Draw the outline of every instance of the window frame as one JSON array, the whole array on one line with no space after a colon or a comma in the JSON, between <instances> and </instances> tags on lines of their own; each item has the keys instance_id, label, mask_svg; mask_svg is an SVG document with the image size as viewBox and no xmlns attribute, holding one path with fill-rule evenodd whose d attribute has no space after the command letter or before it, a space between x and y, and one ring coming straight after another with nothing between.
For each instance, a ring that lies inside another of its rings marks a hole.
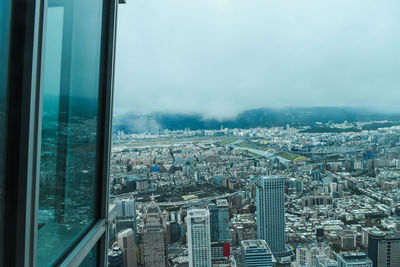
<instances>
[{"instance_id":1,"label":"window frame","mask_svg":"<svg viewBox=\"0 0 400 267\"><path fill-rule=\"evenodd\" d=\"M43 59L42 50L45 36L44 25L48 0L13 0L11 6L10 33L10 46L8 63L7 106L6 115L7 125L6 129L7 143L6 147L7 155L6 160L5 203L4 239L7 245L2 248L4 257L0 261L0 266L37 266L36 260L37 240L37 216L39 204L40 157L42 101L42 65ZM109 182L112 121L116 25L118 0L103 0L99 81L98 112L98 129L96 165L96 181L97 179L95 221L79 238L73 245L55 264L62 266L78 266L93 248L97 246L97 261L99 266L107 266L108 214L108 188Z\"/></svg>"}]
</instances>

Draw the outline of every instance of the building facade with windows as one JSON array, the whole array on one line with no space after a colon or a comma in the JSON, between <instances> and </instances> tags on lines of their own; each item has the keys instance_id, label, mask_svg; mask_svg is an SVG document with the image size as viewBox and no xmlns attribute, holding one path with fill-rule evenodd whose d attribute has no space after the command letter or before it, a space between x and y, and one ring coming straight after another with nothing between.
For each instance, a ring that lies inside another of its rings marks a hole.
<instances>
[{"instance_id":1,"label":"building facade with windows","mask_svg":"<svg viewBox=\"0 0 400 267\"><path fill-rule=\"evenodd\" d=\"M119 232L127 228L131 228L133 231L136 244L137 242L137 228L136 205L136 201L133 197L128 199L118 199L114 200L114 204L116 205L116 212L117 210L116 219L116 230Z\"/></svg>"},{"instance_id":2,"label":"building facade with windows","mask_svg":"<svg viewBox=\"0 0 400 267\"><path fill-rule=\"evenodd\" d=\"M210 214L208 210L204 209L193 209L188 211L187 218L187 229L188 241L189 267L204 267L211 266L211 246L210 223Z\"/></svg>"},{"instance_id":3,"label":"building facade with windows","mask_svg":"<svg viewBox=\"0 0 400 267\"><path fill-rule=\"evenodd\" d=\"M241 244L242 266L247 267L270 267L274 266L274 262L272 253L267 244L264 240L245 240L241 242Z\"/></svg>"},{"instance_id":4,"label":"building facade with windows","mask_svg":"<svg viewBox=\"0 0 400 267\"><path fill-rule=\"evenodd\" d=\"M362 252L343 252L339 254L338 253L337 259L338 267L373 267L373 265L372 261L368 258L366 254Z\"/></svg>"},{"instance_id":5,"label":"building facade with windows","mask_svg":"<svg viewBox=\"0 0 400 267\"><path fill-rule=\"evenodd\" d=\"M284 194L284 179L280 177L262 177L256 192L257 218L257 233L258 239L265 240L275 257L278 257L286 252L285 243L285 214L284 203L285 199Z\"/></svg>"},{"instance_id":6,"label":"building facade with windows","mask_svg":"<svg viewBox=\"0 0 400 267\"><path fill-rule=\"evenodd\" d=\"M211 236L211 242L230 243L229 220L229 207L228 203L226 199L218 200L215 205L209 205L210 216Z\"/></svg>"},{"instance_id":7,"label":"building facade with windows","mask_svg":"<svg viewBox=\"0 0 400 267\"><path fill-rule=\"evenodd\" d=\"M336 261L332 259L327 256L321 256L316 258L316 267L337 267L338 265Z\"/></svg>"},{"instance_id":8,"label":"building facade with windows","mask_svg":"<svg viewBox=\"0 0 400 267\"><path fill-rule=\"evenodd\" d=\"M158 266L160 267L167 266L166 243L165 234L163 228L161 217L161 213L159 207L156 202L152 201L148 206L144 220L144 259L146 267Z\"/></svg>"},{"instance_id":9,"label":"building facade with windows","mask_svg":"<svg viewBox=\"0 0 400 267\"><path fill-rule=\"evenodd\" d=\"M394 235L389 235L383 240L378 243L378 254L377 252L378 257L377 266L380 267L389 267L400 266L400 238L399 234L392 234Z\"/></svg>"},{"instance_id":10,"label":"building facade with windows","mask_svg":"<svg viewBox=\"0 0 400 267\"><path fill-rule=\"evenodd\" d=\"M136 247L134 232L132 229L128 228L118 234L118 244L121 249L122 249L124 262L125 266L135 267L137 266Z\"/></svg>"},{"instance_id":11,"label":"building facade with windows","mask_svg":"<svg viewBox=\"0 0 400 267\"><path fill-rule=\"evenodd\" d=\"M306 245L302 245L296 248L296 261L298 265L298 267L313 267L317 265L317 257L329 256L331 251L329 245L324 243L313 243Z\"/></svg>"},{"instance_id":12,"label":"building facade with windows","mask_svg":"<svg viewBox=\"0 0 400 267\"><path fill-rule=\"evenodd\" d=\"M381 267L387 267L400 266L400 237L399 233L394 232L390 232L386 233L381 231L375 230L369 231L369 237L368 256L373 262L374 266Z\"/></svg>"}]
</instances>

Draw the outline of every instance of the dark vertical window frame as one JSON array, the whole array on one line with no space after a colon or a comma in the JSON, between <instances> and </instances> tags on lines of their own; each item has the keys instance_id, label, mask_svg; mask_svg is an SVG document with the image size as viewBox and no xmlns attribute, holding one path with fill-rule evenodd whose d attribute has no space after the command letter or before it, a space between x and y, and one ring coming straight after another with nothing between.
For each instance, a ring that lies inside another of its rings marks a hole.
<instances>
[{"instance_id":1,"label":"dark vertical window frame","mask_svg":"<svg viewBox=\"0 0 400 267\"><path fill-rule=\"evenodd\" d=\"M5 175L6 143L6 101L7 91L8 69L8 58L10 25L9 25L11 13L11 0L3 0L0 4L0 30L2 39L2 43L0 43L0 109L0 267L4 266L2 262L3 256L3 248L5 244L4 236L3 236L5 228L4 230L3 224L5 219L4 205L5 197L4 199L5 190L4 186L5 180Z\"/></svg>"},{"instance_id":2,"label":"dark vertical window frame","mask_svg":"<svg viewBox=\"0 0 400 267\"><path fill-rule=\"evenodd\" d=\"M118 0L110 0L104 2L104 6L103 10L104 14L103 27L101 54L102 58L100 73L100 86L101 86L99 99L100 103L99 108L99 114L103 114L98 124L99 130L103 135L98 139L98 143L102 156L98 163L99 177L101 177L98 191L100 195L98 203L98 210L96 215L105 219L105 232L101 239L98 248L101 251L97 254L99 266L107 266L108 234L109 188L110 166L110 159L112 140L112 126L113 104L114 83L115 49L116 36Z\"/></svg>"},{"instance_id":3,"label":"dark vertical window frame","mask_svg":"<svg viewBox=\"0 0 400 267\"><path fill-rule=\"evenodd\" d=\"M28 0L13 0L11 7L9 62L7 108L7 148L5 192L5 230L4 239L8 241L4 247L4 255L3 262L4 266L33 266L35 261L36 219L37 187L36 183L38 146L38 130L40 107L40 95L39 88L41 39L43 11L43 0L32 1Z\"/></svg>"}]
</instances>

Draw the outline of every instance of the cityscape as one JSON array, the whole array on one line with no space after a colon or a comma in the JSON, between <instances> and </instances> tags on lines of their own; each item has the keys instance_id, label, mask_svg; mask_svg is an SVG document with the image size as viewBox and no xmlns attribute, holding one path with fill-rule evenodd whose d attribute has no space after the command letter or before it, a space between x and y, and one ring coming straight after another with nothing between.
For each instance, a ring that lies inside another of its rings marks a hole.
<instances>
[{"instance_id":1,"label":"cityscape","mask_svg":"<svg viewBox=\"0 0 400 267\"><path fill-rule=\"evenodd\" d=\"M199 129L169 130L155 127L143 133L114 132L111 160L109 219L109 266L244 266L291 266L295 267L372 266L400 266L400 188L400 125L391 121L345 122L317 122L313 125L295 126L289 124L280 127L228 128L221 125L219 130Z\"/></svg>"},{"instance_id":2,"label":"cityscape","mask_svg":"<svg viewBox=\"0 0 400 267\"><path fill-rule=\"evenodd\" d=\"M205 0L201 1L164 0L139 1L121 0L0 0L0 267L385 267L400 267L400 29L400 0L266 1Z\"/></svg>"}]
</instances>

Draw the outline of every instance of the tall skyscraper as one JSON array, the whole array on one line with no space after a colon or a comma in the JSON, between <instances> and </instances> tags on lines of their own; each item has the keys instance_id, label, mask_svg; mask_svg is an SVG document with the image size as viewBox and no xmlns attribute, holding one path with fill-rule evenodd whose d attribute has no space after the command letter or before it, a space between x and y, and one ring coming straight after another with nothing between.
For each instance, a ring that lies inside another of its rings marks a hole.
<instances>
[{"instance_id":1,"label":"tall skyscraper","mask_svg":"<svg viewBox=\"0 0 400 267\"><path fill-rule=\"evenodd\" d=\"M118 244L121 249L122 249L123 255L124 263L126 267L135 267L137 266L136 247L134 235L134 233L132 229L129 228L125 230L118 234Z\"/></svg>"},{"instance_id":2,"label":"tall skyscraper","mask_svg":"<svg viewBox=\"0 0 400 267\"><path fill-rule=\"evenodd\" d=\"M265 240L245 240L241 242L242 266L247 267L272 267L274 263L273 262L273 257L272 253Z\"/></svg>"},{"instance_id":3,"label":"tall skyscraper","mask_svg":"<svg viewBox=\"0 0 400 267\"><path fill-rule=\"evenodd\" d=\"M339 267L373 267L373 265L372 261L368 258L366 254L362 252L347 252L343 253L342 251L337 257L337 262Z\"/></svg>"},{"instance_id":4,"label":"tall skyscraper","mask_svg":"<svg viewBox=\"0 0 400 267\"><path fill-rule=\"evenodd\" d=\"M216 205L209 205L210 216L211 236L211 242L230 243L229 224L229 207L228 203L226 199L218 200L217 201Z\"/></svg>"},{"instance_id":5,"label":"tall skyscraper","mask_svg":"<svg viewBox=\"0 0 400 267\"><path fill-rule=\"evenodd\" d=\"M284 256L286 251L285 244L285 237L284 192L284 179L280 177L262 177L257 188L256 201L257 199L257 233L258 239L265 240L275 257L278 258Z\"/></svg>"},{"instance_id":6,"label":"tall skyscraper","mask_svg":"<svg viewBox=\"0 0 400 267\"><path fill-rule=\"evenodd\" d=\"M189 257L189 267L206 267L211 266L211 247L210 224L210 214L208 210L204 209L194 209L188 211L187 220L188 251Z\"/></svg>"},{"instance_id":7,"label":"tall skyscraper","mask_svg":"<svg viewBox=\"0 0 400 267\"><path fill-rule=\"evenodd\" d=\"M163 267L167 265L166 244L165 236L161 219L161 213L159 207L153 199L147 208L146 214L144 218L144 258L146 267Z\"/></svg>"}]
</instances>

